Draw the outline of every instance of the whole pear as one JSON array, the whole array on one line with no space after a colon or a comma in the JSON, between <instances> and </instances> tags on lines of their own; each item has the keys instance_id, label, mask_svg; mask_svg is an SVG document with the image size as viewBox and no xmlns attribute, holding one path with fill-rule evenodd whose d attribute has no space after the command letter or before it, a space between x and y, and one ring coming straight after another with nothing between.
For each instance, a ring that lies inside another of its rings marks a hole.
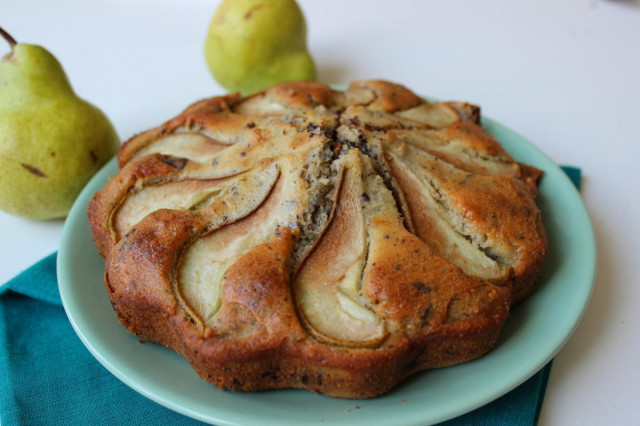
<instances>
[{"instance_id":1,"label":"whole pear","mask_svg":"<svg viewBox=\"0 0 640 426\"><path fill-rule=\"evenodd\" d=\"M304 15L295 0L223 0L211 21L205 45L205 55L208 66L216 80L227 89L249 94L283 81L304 80L314 80L316 74L314 62L307 48L307 29Z\"/></svg>"},{"instance_id":2,"label":"whole pear","mask_svg":"<svg viewBox=\"0 0 640 426\"><path fill-rule=\"evenodd\" d=\"M81 99L75 94L61 65L52 54L41 46L18 43L0 28L0 33L10 44L12 51L3 57L0 64L0 209L13 215L36 219L49 219L65 217L82 188L104 163L116 153L120 145L118 135L107 117L96 107Z\"/></svg>"}]
</instances>

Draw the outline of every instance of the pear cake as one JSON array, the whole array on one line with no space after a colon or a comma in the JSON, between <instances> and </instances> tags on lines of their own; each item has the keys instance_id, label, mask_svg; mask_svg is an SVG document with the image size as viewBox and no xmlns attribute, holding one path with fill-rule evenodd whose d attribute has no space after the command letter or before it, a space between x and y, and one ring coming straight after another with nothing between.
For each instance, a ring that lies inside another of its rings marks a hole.
<instances>
[{"instance_id":1,"label":"pear cake","mask_svg":"<svg viewBox=\"0 0 640 426\"><path fill-rule=\"evenodd\" d=\"M535 200L540 170L516 162L480 124L480 108L464 102L429 102L402 86L387 81L359 81L340 91L316 82L283 83L248 97L233 94L197 101L176 117L125 142L118 155L119 171L90 202L88 213L95 242L105 261L105 283L117 318L133 335L171 348L183 356L203 379L223 389L251 391L286 388L300 388L334 397L368 398L383 394L410 375L423 370L454 365L480 357L493 348L514 303L524 300L534 289L547 255L547 238Z\"/></svg>"}]
</instances>

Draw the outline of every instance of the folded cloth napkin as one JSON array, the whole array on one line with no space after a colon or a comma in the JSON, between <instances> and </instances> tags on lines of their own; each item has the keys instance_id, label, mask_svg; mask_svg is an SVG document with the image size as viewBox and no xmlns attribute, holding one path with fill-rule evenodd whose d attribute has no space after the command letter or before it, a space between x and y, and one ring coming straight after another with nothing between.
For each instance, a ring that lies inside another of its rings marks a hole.
<instances>
[{"instance_id":1,"label":"folded cloth napkin","mask_svg":"<svg viewBox=\"0 0 640 426\"><path fill-rule=\"evenodd\" d=\"M56 269L56 252L29 268L0 288L0 425L66 424L195 425L200 423L163 407L143 397L122 383L97 362L77 337L63 310L57 286ZM520 386L502 397L472 412L444 423L448 425L537 425L552 362ZM562 167L579 189L581 174L579 168Z\"/></svg>"}]
</instances>

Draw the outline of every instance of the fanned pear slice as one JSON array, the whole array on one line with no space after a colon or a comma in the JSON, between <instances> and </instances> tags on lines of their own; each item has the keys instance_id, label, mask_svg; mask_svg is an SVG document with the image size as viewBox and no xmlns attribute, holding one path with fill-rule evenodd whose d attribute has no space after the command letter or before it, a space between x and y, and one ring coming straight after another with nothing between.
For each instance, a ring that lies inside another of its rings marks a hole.
<instances>
[{"instance_id":1,"label":"fanned pear slice","mask_svg":"<svg viewBox=\"0 0 640 426\"><path fill-rule=\"evenodd\" d=\"M185 310L197 321L211 328L215 328L215 316L220 307L222 290L225 282L225 273L236 261L255 247L268 242L280 226L287 226L295 229L297 225L296 219L307 207L308 200L306 196L304 180L299 176L300 172L288 157L282 157L278 162L280 172L276 182L273 174L262 175L254 173L261 181L263 188L268 188L270 181L274 188L270 191L251 193L251 188L243 188L252 200L253 210L246 211L244 204L238 204L232 211L230 208L219 225L190 244L181 257L177 272L177 293ZM232 187L230 191L242 194L241 189ZM225 201L221 197L218 202Z\"/></svg>"},{"instance_id":2,"label":"fanned pear slice","mask_svg":"<svg viewBox=\"0 0 640 426\"><path fill-rule=\"evenodd\" d=\"M192 161L207 162L215 153L228 146L213 139L201 133L195 132L176 132L160 138L137 151L132 158L135 158L154 153L161 153L161 154L187 158Z\"/></svg>"},{"instance_id":3,"label":"fanned pear slice","mask_svg":"<svg viewBox=\"0 0 640 426\"><path fill-rule=\"evenodd\" d=\"M200 209L209 205L216 199L224 195L232 188L237 188L238 183L257 173L256 170L261 170L264 166L259 166L249 174L229 177L204 179L195 179L190 175L161 178L153 175L144 180L140 179L134 185L127 189L123 197L111 213L110 226L116 242L137 223L150 213L162 209L185 210ZM192 162L186 159L167 156L161 156L159 161L169 164L183 172L189 169ZM145 170L150 159L143 159L129 163L126 167L132 168L139 163L141 170ZM268 173L264 178L267 183L269 178Z\"/></svg>"},{"instance_id":4,"label":"fanned pear slice","mask_svg":"<svg viewBox=\"0 0 640 426\"><path fill-rule=\"evenodd\" d=\"M328 86L316 82L310 81L302 85L286 82L270 88L263 92L255 94L244 99L233 106L234 113L256 116L277 116L299 114L304 111L313 110L317 106L328 107L333 103L334 93Z\"/></svg>"},{"instance_id":5,"label":"fanned pear slice","mask_svg":"<svg viewBox=\"0 0 640 426\"><path fill-rule=\"evenodd\" d=\"M401 141L436 156L462 170L473 173L492 175L500 175L518 178L520 174L519 166L506 152L498 142L486 131L479 126L471 122L457 122L445 128L436 130L414 130L410 131L399 129L391 130L384 135L385 141Z\"/></svg>"},{"instance_id":6,"label":"fanned pear slice","mask_svg":"<svg viewBox=\"0 0 640 426\"><path fill-rule=\"evenodd\" d=\"M464 254L475 255L471 248L480 251L504 270L511 267L514 274L514 300L520 300L531 292L535 274L531 271L539 271L547 254L546 236L541 220L541 215L532 196L528 191L524 183L515 178L474 174L460 170L427 153L401 143L388 145L398 179L404 179L408 189L412 185L422 189L424 195L417 194L408 200L410 205L415 201L413 210L421 211L420 202L428 202L437 213L443 225L449 224L452 229L471 244L466 246ZM418 230L421 218L413 216L414 222ZM454 257L450 260L455 264L462 259ZM496 277L479 275L484 278ZM423 231L429 228L422 226Z\"/></svg>"},{"instance_id":7,"label":"fanned pear slice","mask_svg":"<svg viewBox=\"0 0 640 426\"><path fill-rule=\"evenodd\" d=\"M111 225L118 241L136 224L150 213L160 209L186 210L199 208L221 193L221 187L229 181L222 180L191 180L162 182L141 186L132 190L113 213L111 221Z\"/></svg>"},{"instance_id":8,"label":"fanned pear slice","mask_svg":"<svg viewBox=\"0 0 640 426\"><path fill-rule=\"evenodd\" d=\"M229 110L229 105L239 98L237 93L226 96L210 98L195 102L186 108L182 113L159 126L135 135L123 144L118 154L118 163L121 168L127 163L141 150L158 141L175 133L199 133L221 144L231 143L228 136L232 132L234 139L242 129L249 130L244 127L252 118L246 117L244 121L241 116L229 117L233 115Z\"/></svg>"},{"instance_id":9,"label":"fanned pear slice","mask_svg":"<svg viewBox=\"0 0 640 426\"><path fill-rule=\"evenodd\" d=\"M181 174L184 178L201 179L218 179L242 173L254 167L259 161L269 158L276 158L290 154L308 155L311 159L322 157L327 138L323 135L315 135L309 132L300 132L292 125L278 121L264 125L259 129L246 129L242 136L230 144L217 142L202 134L177 132L160 138L144 147L139 153L152 154L159 150L164 156L174 151L177 153L184 152Z\"/></svg>"},{"instance_id":10,"label":"fanned pear slice","mask_svg":"<svg viewBox=\"0 0 640 426\"><path fill-rule=\"evenodd\" d=\"M398 112L397 115L403 118L417 121L433 128L442 128L458 121L461 119L460 114L452 107L444 103L422 103L418 106L413 108Z\"/></svg>"},{"instance_id":11,"label":"fanned pear slice","mask_svg":"<svg viewBox=\"0 0 640 426\"><path fill-rule=\"evenodd\" d=\"M304 261L293 282L298 307L305 325L316 339L331 344L349 347L376 347L385 339L388 334L384 320L373 312L367 305L369 300L361 295L362 274L366 264L368 245L363 200L365 194L362 177L363 170L361 160L352 152L346 158L341 172L333 211L329 222L319 241Z\"/></svg>"},{"instance_id":12,"label":"fanned pear slice","mask_svg":"<svg viewBox=\"0 0 640 426\"><path fill-rule=\"evenodd\" d=\"M448 206L442 202L442 195L432 176L432 168L438 166L439 160L429 154L425 153L403 143L388 143L385 147L389 164L392 174L402 187L413 222L415 233L420 238L438 254L450 261L468 274L487 279L498 280L503 280L507 277L509 266L489 257L485 251L458 227L452 217L457 214L449 210ZM463 182L468 173L457 171L452 171L459 181Z\"/></svg>"},{"instance_id":13,"label":"fanned pear slice","mask_svg":"<svg viewBox=\"0 0 640 426\"><path fill-rule=\"evenodd\" d=\"M217 194L219 185L224 185L224 179L208 178L198 178L196 171L200 165L185 158L155 153L141 157L126 164L120 173L109 180L104 189L94 196L89 205L90 224L101 254L105 258L116 243L136 224L149 214L160 209L189 210L196 210L206 206Z\"/></svg>"}]
</instances>

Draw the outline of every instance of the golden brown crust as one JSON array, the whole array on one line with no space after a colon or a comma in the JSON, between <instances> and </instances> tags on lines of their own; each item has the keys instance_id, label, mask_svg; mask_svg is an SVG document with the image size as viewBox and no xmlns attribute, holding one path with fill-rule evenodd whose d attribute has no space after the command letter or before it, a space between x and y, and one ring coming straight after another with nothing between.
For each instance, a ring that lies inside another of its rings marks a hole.
<instances>
[{"instance_id":1,"label":"golden brown crust","mask_svg":"<svg viewBox=\"0 0 640 426\"><path fill-rule=\"evenodd\" d=\"M373 100L366 105L370 110L381 111L387 113L392 113L401 110L405 110L416 106L421 103L420 98L403 86L385 81L376 80L374 81L360 81L354 82L349 85L349 91L366 90L371 91L373 95Z\"/></svg>"},{"instance_id":2,"label":"golden brown crust","mask_svg":"<svg viewBox=\"0 0 640 426\"><path fill-rule=\"evenodd\" d=\"M135 153L154 141L181 128L196 128L200 130L223 125L226 117L224 113L229 111L229 104L238 99L239 94L232 94L227 96L207 99L196 102L185 109L181 114L158 127L147 131L133 137L123 144L118 155L118 163L120 167L129 162Z\"/></svg>"},{"instance_id":3,"label":"golden brown crust","mask_svg":"<svg viewBox=\"0 0 640 426\"><path fill-rule=\"evenodd\" d=\"M345 93L314 82L283 83L247 98L232 95L201 100L159 127L131 138L118 155L121 169L91 201L88 212L94 239L105 261L105 282L116 315L129 332L171 348L186 358L201 377L220 388L243 390L298 388L342 398L368 398L383 394L414 372L457 364L482 356L494 347L512 304L532 293L547 253L547 239L534 198L541 171L513 161L496 140L479 126L479 107L459 102L430 103L400 85L378 80L354 82Z\"/></svg>"}]
</instances>

